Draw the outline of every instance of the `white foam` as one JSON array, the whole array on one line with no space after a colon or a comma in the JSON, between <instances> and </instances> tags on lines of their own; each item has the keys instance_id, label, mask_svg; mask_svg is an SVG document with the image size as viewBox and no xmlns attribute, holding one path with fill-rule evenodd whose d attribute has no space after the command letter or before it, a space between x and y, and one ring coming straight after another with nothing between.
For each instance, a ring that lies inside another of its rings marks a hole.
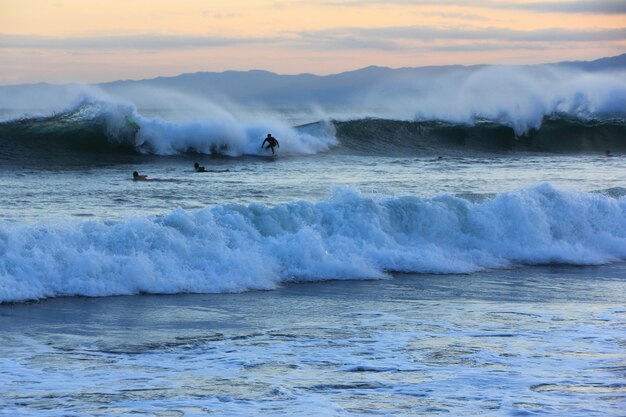
<instances>
[{"instance_id":1,"label":"white foam","mask_svg":"<svg viewBox=\"0 0 626 417\"><path fill-rule=\"evenodd\" d=\"M338 143L332 132L317 136L297 130L278 121L268 121L245 124L237 120L232 116L222 116L218 118L200 121L182 122L172 122L159 119L136 118L141 127L136 137L136 145L140 151L162 155L169 155L188 152L211 153L218 153L230 156L251 155L267 155L269 151L260 147L267 133L270 133L280 141L278 150L282 155L307 154L312 154L328 150Z\"/></svg>"},{"instance_id":2,"label":"white foam","mask_svg":"<svg viewBox=\"0 0 626 417\"><path fill-rule=\"evenodd\" d=\"M327 150L338 144L332 129L319 129L314 132L299 131L283 122L268 115L243 121L225 109L207 101L197 99L189 101L187 107L189 115L185 118L174 121L156 117L147 117L140 114L133 104L111 99L94 102L82 107L90 108L90 118L104 118L109 136L112 141L128 140L129 136L137 150L143 153L162 155L172 155L182 153L193 152L209 154L214 153L231 156L250 155L268 155L269 151L260 147L264 139L269 132L280 141L277 150L282 155L292 155L313 154ZM133 121L139 128L136 134L130 134L128 120Z\"/></svg>"},{"instance_id":3,"label":"white foam","mask_svg":"<svg viewBox=\"0 0 626 417\"><path fill-rule=\"evenodd\" d=\"M310 115L323 115L340 120L373 117L407 120L438 120L471 125L478 120L486 119L511 126L519 136L539 127L546 117L563 116L581 119L625 118L626 114L626 71L610 71L588 72L562 66L491 66L450 69L440 72L407 73L403 71L392 73L377 84L363 88L362 79L354 78L355 87L337 86L341 92L325 98L323 103L312 103L308 90L302 89L302 97L293 98L294 91L289 91L288 97L281 97L279 92L272 92L272 98L302 109L311 108ZM312 153L326 150L337 142L332 136L319 137L302 135L280 121L280 116L268 121L267 114L257 123L235 117L227 108L262 106L268 92L258 91L258 102L230 103L226 96L201 97L162 88L132 86L120 88L115 98L95 87L74 84L65 86L16 87L11 95L0 99L3 108L12 109L3 119L15 117L24 113L50 115L88 101L116 103L139 103L142 108L156 108L182 119L171 122L141 117L135 110L130 111L143 127L139 139L143 151L169 154L186 151L203 152L216 146L229 145L229 154L258 153L255 143L270 131L285 142L285 151L292 153Z\"/></svg>"},{"instance_id":4,"label":"white foam","mask_svg":"<svg viewBox=\"0 0 626 417\"><path fill-rule=\"evenodd\" d=\"M274 288L282 282L296 280L349 279L377 279L386 277L388 271L447 273L467 273L487 268L500 268L518 264L600 264L626 259L626 198L615 199L599 195L564 191L546 184L501 195L476 204L447 194L428 199L411 196L395 198L376 198L365 196L352 189L337 189L329 200L315 203L301 201L270 207L262 205L228 205L196 211L176 210L162 217L138 217L119 222L72 222L32 226L5 224L0 225L0 301L17 301L65 295L101 296L138 293L229 292Z\"/></svg>"},{"instance_id":5,"label":"white foam","mask_svg":"<svg viewBox=\"0 0 626 417\"><path fill-rule=\"evenodd\" d=\"M315 130L300 131L271 113L255 114L251 111L237 116L225 108L204 98L192 97L176 92L150 89L151 97L163 99L160 117L150 117L141 113L132 102L118 97L114 97L94 87L72 85L59 89L64 95L55 105L44 101L38 110L20 110L24 103L12 103L17 109L4 118L14 119L48 117L66 124L77 123L103 123L108 139L113 143L129 142L140 152L148 154L169 155L191 152L211 154L216 153L229 156L252 155L269 155L270 151L260 146L269 132L279 141L278 152L282 155L305 155L326 151L338 144L334 131L329 124ZM31 105L35 109L39 104L29 95L24 100L32 100Z\"/></svg>"},{"instance_id":6,"label":"white foam","mask_svg":"<svg viewBox=\"0 0 626 417\"><path fill-rule=\"evenodd\" d=\"M375 117L381 112L385 117L394 116L401 119L418 120L440 120L454 123L471 124L483 119L499 122L512 127L519 136L540 126L545 117L563 116L581 119L624 117L626 109L626 72L603 72L591 73L554 66L531 67L487 66L477 70L461 70L418 78L406 78L387 81L372 89L368 100L369 106L384 109L370 114Z\"/></svg>"}]
</instances>

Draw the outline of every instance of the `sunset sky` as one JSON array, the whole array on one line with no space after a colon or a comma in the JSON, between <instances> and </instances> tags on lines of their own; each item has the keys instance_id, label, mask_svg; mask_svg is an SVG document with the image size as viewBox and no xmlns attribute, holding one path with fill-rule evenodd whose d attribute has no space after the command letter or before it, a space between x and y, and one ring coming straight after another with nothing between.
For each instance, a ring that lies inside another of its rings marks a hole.
<instances>
[{"instance_id":1,"label":"sunset sky","mask_svg":"<svg viewBox=\"0 0 626 417\"><path fill-rule=\"evenodd\" d=\"M153 0L100 1L84 0L0 0L0 84L40 82L93 82L175 75L186 72L261 69L288 74L307 72L325 74L351 70L370 65L397 67L449 64L505 63L516 64L594 59L626 53L626 1L579 0L574 1L352 0L232 0L228 1L184 0L175 1Z\"/></svg>"}]
</instances>

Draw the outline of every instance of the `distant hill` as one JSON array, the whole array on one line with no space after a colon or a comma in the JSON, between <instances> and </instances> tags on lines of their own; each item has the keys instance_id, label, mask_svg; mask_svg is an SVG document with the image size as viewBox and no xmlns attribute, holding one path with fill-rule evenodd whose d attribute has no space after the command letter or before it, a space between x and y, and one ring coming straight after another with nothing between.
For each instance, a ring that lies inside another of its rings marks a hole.
<instances>
[{"instance_id":1,"label":"distant hill","mask_svg":"<svg viewBox=\"0 0 626 417\"><path fill-rule=\"evenodd\" d=\"M557 65L571 67L587 71L603 71L622 70L626 69L626 54L622 54L618 56L603 58L591 61L574 61L557 63Z\"/></svg>"},{"instance_id":2,"label":"distant hill","mask_svg":"<svg viewBox=\"0 0 626 417\"><path fill-rule=\"evenodd\" d=\"M136 81L121 81L99 84L100 88L112 94L123 94L133 88L157 87L217 99L224 99L239 102L261 102L265 104L286 105L293 103L325 103L329 101L351 102L363 91L386 80L404 75L433 73L433 68L397 69L370 66L359 70L324 76L310 74L284 75L259 70L245 71L229 71L218 73L204 72ZM456 67L445 67L446 72Z\"/></svg>"},{"instance_id":3,"label":"distant hill","mask_svg":"<svg viewBox=\"0 0 626 417\"><path fill-rule=\"evenodd\" d=\"M376 86L396 84L400 85L404 81L418 78L455 73L469 73L482 69L485 65L466 66L452 65L393 69L385 67L372 66L352 71L323 76L311 74L282 75L262 70L188 73L172 77L160 77L152 79L119 81L98 84L99 87L114 95L124 95L134 88L157 87L211 98L218 101L222 99L248 103L256 102L275 105L307 104L311 103L324 104L331 102L338 105L357 102L365 92ZM587 71L603 71L626 70L626 54L587 62L565 62L554 64L544 64L529 66L538 68L548 65L553 65Z\"/></svg>"},{"instance_id":4,"label":"distant hill","mask_svg":"<svg viewBox=\"0 0 626 417\"><path fill-rule=\"evenodd\" d=\"M208 98L217 103L237 102L252 105L256 103L264 105L285 106L314 104L327 105L342 105L359 102L371 91L383 89L391 95L396 87L399 93L409 81L450 74L468 75L487 66L483 65L470 66L453 65L395 69L373 66L351 71L322 76L312 74L282 75L262 70L188 73L170 77L159 77L152 79L118 81L96 84L94 86L110 94L129 99L140 107L159 106L153 95L145 94L146 91L155 89L179 92L188 95ZM16 107L15 103L10 103L10 98L19 96L30 97L41 97L49 100L62 99L80 89L78 85L66 85L60 86L42 83L26 85L6 86L0 87L0 108L7 106ZM593 61L567 62L512 67L539 69L548 66L554 66L592 72L626 70L626 53L618 56L598 59ZM32 105L32 101L24 99L24 103Z\"/></svg>"}]
</instances>

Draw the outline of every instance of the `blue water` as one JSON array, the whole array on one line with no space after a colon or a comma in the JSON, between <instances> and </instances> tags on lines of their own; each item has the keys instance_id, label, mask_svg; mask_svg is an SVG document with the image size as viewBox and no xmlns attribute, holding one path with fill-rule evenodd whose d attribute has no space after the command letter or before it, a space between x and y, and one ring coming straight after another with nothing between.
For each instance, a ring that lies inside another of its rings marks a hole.
<instances>
[{"instance_id":1,"label":"blue water","mask_svg":"<svg viewBox=\"0 0 626 417\"><path fill-rule=\"evenodd\" d=\"M314 202L328 198L333 188L339 186L351 187L369 195L390 196L414 195L429 197L444 193L463 196L473 201L547 182L560 189L624 195L624 155L607 158L602 155L546 155L516 156L496 155L473 157L449 157L439 160L435 157L399 157L323 154L311 156L216 158L201 155L178 157L134 157L132 163L100 164L91 160L68 167L50 166L31 166L25 169L8 166L0 169L0 185L4 191L0 197L2 219L7 221L34 223L38 221L59 220L85 217L93 220L122 219L134 215L152 215L165 214L176 208L195 209L223 204L243 204L260 203L270 205L301 200ZM131 180L134 169L160 182L136 183ZM197 162L215 172L195 173L193 163Z\"/></svg>"},{"instance_id":2,"label":"blue water","mask_svg":"<svg viewBox=\"0 0 626 417\"><path fill-rule=\"evenodd\" d=\"M625 329L625 264L600 267L537 267L459 275L399 275L383 281L347 281L287 285L272 291L206 295L142 296L103 298L57 298L43 303L0 306L0 346L3 388L0 398L0 415L102 415L186 415L352 416L369 415L489 415L622 416L626 397Z\"/></svg>"},{"instance_id":3,"label":"blue water","mask_svg":"<svg viewBox=\"0 0 626 417\"><path fill-rule=\"evenodd\" d=\"M364 119L352 121L321 120L301 110L265 109L272 122L180 122L164 113L110 105L88 105L61 116L5 122L0 129L0 365L1 372L0 415L330 415L523 415L598 416L623 414L626 396L626 310L626 176L623 138L606 132L621 132L622 121L593 124L557 120L550 129L518 137L510 127L445 126ZM258 146L269 128L282 144L275 159ZM142 125L137 133L127 127L126 117L134 117ZM149 176L150 182L132 181L133 170ZM195 173L193 163L204 165L210 172ZM605 156L605 145L611 144L612 156Z\"/></svg>"}]
</instances>

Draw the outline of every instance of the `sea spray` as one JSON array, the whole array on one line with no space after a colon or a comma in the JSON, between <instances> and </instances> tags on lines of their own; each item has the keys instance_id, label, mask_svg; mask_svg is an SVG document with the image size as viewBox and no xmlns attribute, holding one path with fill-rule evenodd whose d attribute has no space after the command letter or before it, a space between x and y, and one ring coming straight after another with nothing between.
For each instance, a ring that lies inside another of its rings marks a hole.
<instances>
[{"instance_id":1,"label":"sea spray","mask_svg":"<svg viewBox=\"0 0 626 417\"><path fill-rule=\"evenodd\" d=\"M522 264L550 264L597 265L626 259L626 199L560 190L548 184L500 194L489 200L474 202L446 194L427 199L416 196L394 197L370 197L349 188L337 188L330 199L315 203L299 201L272 207L259 204L246 205L224 205L193 211L176 210L165 216L131 218L123 221L44 223L34 226L4 223L0 227L0 301L9 302L68 295L103 296L140 293L235 292L257 289L271 289L287 281L339 279L378 279L387 277L390 271L422 273L469 273L488 268L504 268Z\"/></svg>"},{"instance_id":2,"label":"sea spray","mask_svg":"<svg viewBox=\"0 0 626 417\"><path fill-rule=\"evenodd\" d=\"M391 78L371 88L363 105L382 110L369 112L369 116L377 118L393 118L401 120L440 121L456 124L472 125L478 121L487 120L510 127L519 137L534 129L540 129L544 120L556 117L570 118L582 120L599 119L626 119L626 72L597 72L593 73L547 65L534 67L504 66L488 66L444 71L440 74L431 74L420 77Z\"/></svg>"},{"instance_id":3,"label":"sea spray","mask_svg":"<svg viewBox=\"0 0 626 417\"><path fill-rule=\"evenodd\" d=\"M76 107L64 112L44 117L20 118L0 123L0 147L24 147L26 151L44 147L59 152L86 151L115 152L132 150L143 154L170 155L188 153L216 154L230 156L253 155L267 155L267 151L260 146L264 137L270 132L279 139L281 155L294 155L313 154L329 150L338 143L331 128L319 126L313 134L306 131L300 131L279 121L268 118L263 121L242 122L234 116L224 111L217 115L207 115L203 120L172 121L157 117L145 117L131 104L114 101L88 101L79 103Z\"/></svg>"}]
</instances>

